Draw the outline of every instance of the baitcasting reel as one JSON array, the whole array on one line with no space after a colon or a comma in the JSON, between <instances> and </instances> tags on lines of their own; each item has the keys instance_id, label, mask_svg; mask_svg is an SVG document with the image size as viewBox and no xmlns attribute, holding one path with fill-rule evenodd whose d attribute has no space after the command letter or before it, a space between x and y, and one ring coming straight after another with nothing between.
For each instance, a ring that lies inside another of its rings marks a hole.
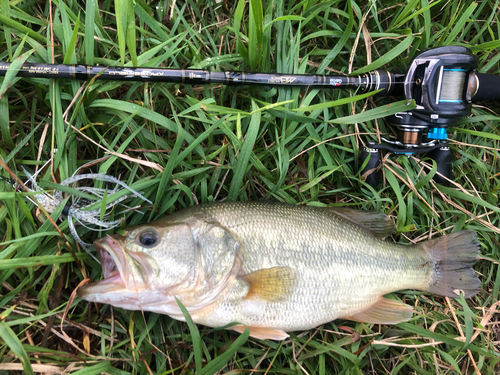
<instances>
[{"instance_id":1,"label":"baitcasting reel","mask_svg":"<svg viewBox=\"0 0 500 375\"><path fill-rule=\"evenodd\" d=\"M473 102L500 97L500 77L476 73L478 59L468 48L457 46L446 46L432 49L422 53L414 59L404 80L404 93L406 98L415 100L417 108L407 112L402 112L391 116L386 119L395 132L395 139L383 139L384 143L380 144L370 142L362 152L360 158L360 162L363 166L361 173L367 183L375 188L378 182L376 172L381 156L381 150L386 150L396 154L411 155L424 153L437 162L437 172L433 179L439 183L445 183L447 178L451 178L451 170L452 156L447 141L447 128L466 116L470 115Z\"/></svg>"}]
</instances>

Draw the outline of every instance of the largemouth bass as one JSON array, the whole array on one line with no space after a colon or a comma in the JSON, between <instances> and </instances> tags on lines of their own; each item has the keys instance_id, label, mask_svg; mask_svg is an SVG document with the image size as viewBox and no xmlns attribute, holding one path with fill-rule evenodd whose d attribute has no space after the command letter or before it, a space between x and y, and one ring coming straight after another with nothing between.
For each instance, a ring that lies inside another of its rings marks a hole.
<instances>
[{"instance_id":1,"label":"largemouth bass","mask_svg":"<svg viewBox=\"0 0 500 375\"><path fill-rule=\"evenodd\" d=\"M472 267L480 254L475 231L465 230L415 245L402 245L381 240L393 232L393 222L382 213L330 207L323 208L264 202L206 204L186 209L149 224L129 229L125 235L108 236L95 241L103 268L104 280L80 288L79 296L88 301L109 304L131 310L145 310L166 314L176 319L185 320L175 297L187 308L194 322L212 327L221 327L237 321L231 328L242 333L245 324L250 328L250 335L256 338L281 340L287 337L287 331L306 330L339 318L372 323L392 324L412 319L413 307L383 295L403 289L415 289L457 298L462 293L469 298L479 291L480 283Z\"/></svg>"}]
</instances>

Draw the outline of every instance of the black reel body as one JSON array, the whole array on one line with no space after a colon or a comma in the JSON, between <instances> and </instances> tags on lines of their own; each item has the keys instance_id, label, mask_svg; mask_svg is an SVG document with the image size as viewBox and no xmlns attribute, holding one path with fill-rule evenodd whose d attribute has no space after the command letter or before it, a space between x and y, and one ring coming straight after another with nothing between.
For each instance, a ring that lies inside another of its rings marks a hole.
<instances>
[{"instance_id":1,"label":"black reel body","mask_svg":"<svg viewBox=\"0 0 500 375\"><path fill-rule=\"evenodd\" d=\"M433 49L423 52L413 60L404 82L404 89L405 97L410 100L414 99L418 107L411 111L398 113L387 118L389 124L395 133L395 137L388 139L383 139L384 144L368 143L367 147L361 154L361 165L366 163L361 172L362 176L366 178L366 182L374 188L377 184L376 170L381 157L380 150L386 150L397 154L410 155L427 153L437 164L439 173L434 176L434 180L443 184L451 175L451 153L446 141L448 127L471 113L473 97L477 88L477 78L475 72L478 61L477 57L467 48L458 46L448 46Z\"/></svg>"}]
</instances>

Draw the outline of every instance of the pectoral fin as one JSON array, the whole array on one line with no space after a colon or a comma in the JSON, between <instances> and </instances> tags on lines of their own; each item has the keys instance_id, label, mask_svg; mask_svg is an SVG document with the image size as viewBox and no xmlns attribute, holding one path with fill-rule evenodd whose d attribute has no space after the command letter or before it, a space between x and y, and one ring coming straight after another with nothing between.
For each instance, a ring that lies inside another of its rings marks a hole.
<instances>
[{"instance_id":1,"label":"pectoral fin","mask_svg":"<svg viewBox=\"0 0 500 375\"><path fill-rule=\"evenodd\" d=\"M399 301L388 299L381 296L377 301L377 302L365 310L350 316L344 317L346 319L360 322L380 324L396 324L411 319L414 311L412 307Z\"/></svg>"},{"instance_id":2,"label":"pectoral fin","mask_svg":"<svg viewBox=\"0 0 500 375\"><path fill-rule=\"evenodd\" d=\"M283 302L292 293L296 282L296 274L294 270L288 267L272 267L274 268L263 269L241 276L241 279L248 283L250 288L245 298L251 300L262 300L268 302Z\"/></svg>"},{"instance_id":3,"label":"pectoral fin","mask_svg":"<svg viewBox=\"0 0 500 375\"><path fill-rule=\"evenodd\" d=\"M282 330L270 328L260 327L253 327L249 326L250 332L250 336L254 338L259 339L283 340L289 337L287 333ZM229 328L240 333L243 333L245 329L244 325L239 324L231 327Z\"/></svg>"}]
</instances>

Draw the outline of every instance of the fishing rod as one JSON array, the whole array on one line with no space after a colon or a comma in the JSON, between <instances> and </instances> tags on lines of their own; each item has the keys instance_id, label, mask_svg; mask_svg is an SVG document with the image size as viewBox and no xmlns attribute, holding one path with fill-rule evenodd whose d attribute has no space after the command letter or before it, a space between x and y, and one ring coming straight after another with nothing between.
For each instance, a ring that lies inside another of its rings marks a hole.
<instances>
[{"instance_id":1,"label":"fishing rod","mask_svg":"<svg viewBox=\"0 0 500 375\"><path fill-rule=\"evenodd\" d=\"M403 74L393 74L380 69L356 76L341 76L296 74L250 73L240 71L215 72L205 70L131 67L77 65L29 63L24 63L16 72L17 76L24 77L88 80L96 79L103 80L153 82L176 83L195 85L211 84L238 85L259 85L276 86L345 89L359 89L362 93L367 92L381 90L380 95L386 95L394 94L399 88L402 95L402 87ZM4 76L11 65L10 63L0 62L0 76Z\"/></svg>"},{"instance_id":2,"label":"fishing rod","mask_svg":"<svg viewBox=\"0 0 500 375\"><path fill-rule=\"evenodd\" d=\"M361 176L370 186L376 186L378 182L376 173L381 159L381 151L385 150L397 154L410 155L427 153L437 164L438 168L434 180L444 184L451 176L451 153L447 141L447 128L471 113L472 102L500 99L500 77L476 72L478 59L468 48L457 46L447 46L427 50L414 58L407 74L395 74L379 69L357 76L345 76L263 73L250 73L239 71L215 72L205 70L104 66L24 63L15 73L20 77L91 80L95 79L102 80L156 82L191 84L257 85L287 87L301 87L331 89L355 89L362 93L380 90L376 95L389 95L414 100L417 105L416 109L389 116L387 121L396 134L393 139L384 139L381 145L370 141L360 155ZM0 62L0 77L5 76L11 64L6 62Z\"/></svg>"}]
</instances>

